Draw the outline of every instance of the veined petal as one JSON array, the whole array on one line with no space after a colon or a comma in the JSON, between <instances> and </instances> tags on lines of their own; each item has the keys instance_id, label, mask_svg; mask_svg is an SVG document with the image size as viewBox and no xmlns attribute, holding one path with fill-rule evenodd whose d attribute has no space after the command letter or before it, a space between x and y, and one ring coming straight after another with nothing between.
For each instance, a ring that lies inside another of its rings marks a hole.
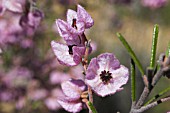
<instances>
[{"instance_id":1,"label":"veined petal","mask_svg":"<svg viewBox=\"0 0 170 113\"><path fill-rule=\"evenodd\" d=\"M78 6L77 11L78 22L79 21L83 21L85 24L85 28L87 29L93 26L94 24L94 22L92 18L82 6L78 5L77 8Z\"/></svg>"},{"instance_id":2,"label":"veined petal","mask_svg":"<svg viewBox=\"0 0 170 113\"><path fill-rule=\"evenodd\" d=\"M75 113L80 112L82 109L82 103L78 101L70 101L66 99L59 99L58 102L65 110L70 112Z\"/></svg>"},{"instance_id":3,"label":"veined petal","mask_svg":"<svg viewBox=\"0 0 170 113\"><path fill-rule=\"evenodd\" d=\"M77 19L77 12L73 10L69 9L68 8L67 15L67 23L69 23L69 25L72 25L73 21L73 19Z\"/></svg>"},{"instance_id":4,"label":"veined petal","mask_svg":"<svg viewBox=\"0 0 170 113\"><path fill-rule=\"evenodd\" d=\"M86 79L90 80L96 78L94 77L98 75L97 74L96 70L100 69L99 68L99 64L98 66L97 60L98 59L95 58L91 59L91 60L86 72Z\"/></svg>"},{"instance_id":5,"label":"veined petal","mask_svg":"<svg viewBox=\"0 0 170 113\"><path fill-rule=\"evenodd\" d=\"M93 90L100 85L103 84L102 81L99 76L96 76L92 79L87 79L85 80L86 84L88 84Z\"/></svg>"},{"instance_id":6,"label":"veined petal","mask_svg":"<svg viewBox=\"0 0 170 113\"><path fill-rule=\"evenodd\" d=\"M124 67L126 66L120 65L120 68L113 70L115 69L109 69L109 72L113 74L111 75L114 79L115 78L122 76L129 76L129 73L128 68Z\"/></svg>"},{"instance_id":7,"label":"veined petal","mask_svg":"<svg viewBox=\"0 0 170 113\"><path fill-rule=\"evenodd\" d=\"M78 65L81 61L82 59L82 57L85 53L85 47L81 47L73 46L72 50L73 48L73 57L74 63L75 61Z\"/></svg>"},{"instance_id":8,"label":"veined petal","mask_svg":"<svg viewBox=\"0 0 170 113\"><path fill-rule=\"evenodd\" d=\"M96 95L97 93L98 95L103 97L116 93L116 91L119 89L115 89L115 86L109 83L110 84L104 85L106 84L100 84L96 87L92 87L92 91L93 89L95 93L96 91Z\"/></svg>"},{"instance_id":9,"label":"veined petal","mask_svg":"<svg viewBox=\"0 0 170 113\"><path fill-rule=\"evenodd\" d=\"M54 41L52 41L51 44L53 50L55 55L56 55L57 58L60 63L61 64L69 66L74 66L78 64L74 61L72 54L71 56L69 53L69 49L67 45L61 44Z\"/></svg>"},{"instance_id":10,"label":"veined petal","mask_svg":"<svg viewBox=\"0 0 170 113\"><path fill-rule=\"evenodd\" d=\"M76 45L80 43L80 40L78 36L79 34L76 29L69 25L69 24L62 20L58 19L56 22L58 30L59 33L61 37L63 37L65 41L66 41L68 45Z\"/></svg>"},{"instance_id":11,"label":"veined petal","mask_svg":"<svg viewBox=\"0 0 170 113\"><path fill-rule=\"evenodd\" d=\"M61 86L64 93L68 98L75 99L80 99L81 94L84 90L85 92L86 87L85 83L81 80L75 80L73 79L62 83Z\"/></svg>"},{"instance_id":12,"label":"veined petal","mask_svg":"<svg viewBox=\"0 0 170 113\"><path fill-rule=\"evenodd\" d=\"M100 67L98 71L99 73L104 70L108 71L110 68L116 69L117 68L121 65L120 64L119 62L112 53L106 53L102 54L97 57L97 61L99 65L99 67Z\"/></svg>"}]
</instances>

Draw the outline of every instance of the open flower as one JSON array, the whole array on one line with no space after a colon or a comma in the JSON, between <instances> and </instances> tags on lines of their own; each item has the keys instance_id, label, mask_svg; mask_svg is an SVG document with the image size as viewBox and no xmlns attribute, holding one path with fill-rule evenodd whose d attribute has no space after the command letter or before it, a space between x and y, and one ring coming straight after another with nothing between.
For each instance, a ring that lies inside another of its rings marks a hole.
<instances>
[{"instance_id":1,"label":"open flower","mask_svg":"<svg viewBox=\"0 0 170 113\"><path fill-rule=\"evenodd\" d=\"M38 27L39 27L40 23L44 16L44 15L40 10L36 9L32 10L34 11L31 11L28 13L22 16L21 15L20 24L24 31L27 35L32 36L35 32Z\"/></svg>"},{"instance_id":2,"label":"open flower","mask_svg":"<svg viewBox=\"0 0 170 113\"><path fill-rule=\"evenodd\" d=\"M63 21L64 20L57 19L56 23L58 28L58 31L61 37L63 37L67 44L69 45L73 45L74 43L73 41L77 42L78 40L79 42L79 44L85 43L86 39L82 39L85 38L83 32L84 34L85 29L87 29L93 26L94 22L92 18L91 17L82 6L78 5L77 8L77 12L74 11L70 9L67 12L67 22ZM71 43L70 41L71 39Z\"/></svg>"},{"instance_id":3,"label":"open flower","mask_svg":"<svg viewBox=\"0 0 170 113\"><path fill-rule=\"evenodd\" d=\"M108 95L113 94L123 89L121 86L127 83L129 74L128 70L125 66L121 65L120 64L120 63L112 53L105 53L100 55L96 58L93 58L90 63L87 69L86 75L86 79L85 81L92 89L95 92L99 95L103 97L107 96Z\"/></svg>"},{"instance_id":4,"label":"open flower","mask_svg":"<svg viewBox=\"0 0 170 113\"><path fill-rule=\"evenodd\" d=\"M64 93L66 97L59 99L58 102L65 110L71 112L76 113L82 110L83 106L83 104L81 99L81 95L85 90L86 92L87 88L85 84L82 80L75 80L73 79L62 83L61 85L63 92Z\"/></svg>"}]
</instances>

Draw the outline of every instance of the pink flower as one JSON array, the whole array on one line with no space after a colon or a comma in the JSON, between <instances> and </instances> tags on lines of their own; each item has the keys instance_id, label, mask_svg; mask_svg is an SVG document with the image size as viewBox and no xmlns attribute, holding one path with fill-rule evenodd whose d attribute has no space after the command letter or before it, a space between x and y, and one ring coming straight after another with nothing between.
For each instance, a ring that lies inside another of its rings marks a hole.
<instances>
[{"instance_id":1,"label":"pink flower","mask_svg":"<svg viewBox=\"0 0 170 113\"><path fill-rule=\"evenodd\" d=\"M143 6L148 7L150 7L152 9L160 8L161 7L165 5L166 5L167 1L168 0L142 0L141 2Z\"/></svg>"},{"instance_id":2,"label":"pink flower","mask_svg":"<svg viewBox=\"0 0 170 113\"><path fill-rule=\"evenodd\" d=\"M84 31L89 28L93 26L94 22L92 18L91 17L82 6L78 5L77 8L77 12L74 11L70 9L67 12L67 22L66 22L62 20L58 19L56 22L58 29L58 31L61 37L63 37L67 44L70 45L74 45L75 43L78 44L78 42L80 46L82 44L84 45L85 40L83 36Z\"/></svg>"},{"instance_id":3,"label":"pink flower","mask_svg":"<svg viewBox=\"0 0 170 113\"><path fill-rule=\"evenodd\" d=\"M33 76L31 71L28 69L24 67L15 67L11 69L6 75L2 77L2 82L3 82L10 87L19 87L23 86L22 87L26 86L29 80L31 80L32 76Z\"/></svg>"},{"instance_id":4,"label":"pink flower","mask_svg":"<svg viewBox=\"0 0 170 113\"><path fill-rule=\"evenodd\" d=\"M55 55L56 55L57 58L60 63L61 64L69 66L73 66L78 65L81 61L83 54L84 56L85 51L85 47L72 46L68 46L60 43L58 43L54 41L52 41L51 44L53 50Z\"/></svg>"},{"instance_id":5,"label":"pink flower","mask_svg":"<svg viewBox=\"0 0 170 113\"><path fill-rule=\"evenodd\" d=\"M85 53L85 43L87 40L84 34L84 30L91 27L94 23L93 20L90 15L86 12L84 8L79 5L78 4L77 12L74 11L70 9L67 12L67 22L64 21L59 19L56 22L59 34L65 40L67 45L62 44L52 41L51 44L53 50L57 58L60 63L68 66L73 66L77 65L81 62L82 58L82 57ZM90 53L92 49L90 48Z\"/></svg>"},{"instance_id":6,"label":"pink flower","mask_svg":"<svg viewBox=\"0 0 170 113\"><path fill-rule=\"evenodd\" d=\"M59 99L58 102L65 110L71 112L75 113L80 111L81 109L82 111L83 105L83 104L81 100L81 95L85 90L86 92L87 88L85 84L82 80L72 80L74 79L67 81L62 83L61 88L62 86L63 93L64 93L66 97L62 98Z\"/></svg>"},{"instance_id":7,"label":"pink flower","mask_svg":"<svg viewBox=\"0 0 170 113\"><path fill-rule=\"evenodd\" d=\"M88 66L86 74L86 78L85 82L91 87L94 92L103 97L113 94L123 89L121 86L127 83L129 74L128 70L125 66L121 65L120 64L118 60L116 58L112 53L105 53L100 55L96 58L93 58L90 62L89 66Z\"/></svg>"},{"instance_id":8,"label":"pink flower","mask_svg":"<svg viewBox=\"0 0 170 113\"><path fill-rule=\"evenodd\" d=\"M40 23L44 16L42 12L40 10L36 9L36 10L31 11L27 14L22 16L20 22L21 25L24 30L24 33L25 31L27 35L32 36L40 24Z\"/></svg>"}]
</instances>

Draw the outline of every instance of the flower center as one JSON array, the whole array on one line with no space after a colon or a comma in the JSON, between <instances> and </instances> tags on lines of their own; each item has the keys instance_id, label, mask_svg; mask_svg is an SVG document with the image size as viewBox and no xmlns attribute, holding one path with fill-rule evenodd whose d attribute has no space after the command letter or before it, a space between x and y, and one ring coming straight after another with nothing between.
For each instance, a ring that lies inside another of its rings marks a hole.
<instances>
[{"instance_id":1,"label":"flower center","mask_svg":"<svg viewBox=\"0 0 170 113\"><path fill-rule=\"evenodd\" d=\"M108 71L106 72L105 70L101 72L100 77L100 78L104 84L108 84L111 78L112 78L111 74L113 74Z\"/></svg>"}]
</instances>

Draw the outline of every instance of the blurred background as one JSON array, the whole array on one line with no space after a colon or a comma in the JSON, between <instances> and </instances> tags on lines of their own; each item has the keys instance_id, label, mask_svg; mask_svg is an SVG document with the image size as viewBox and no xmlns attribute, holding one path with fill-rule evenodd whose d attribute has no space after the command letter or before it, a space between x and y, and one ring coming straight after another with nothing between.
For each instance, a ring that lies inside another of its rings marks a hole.
<instances>
[{"instance_id":1,"label":"blurred background","mask_svg":"<svg viewBox=\"0 0 170 113\"><path fill-rule=\"evenodd\" d=\"M87 38L92 40L93 52L90 56L89 60L104 52L113 52L123 65L130 67L130 58L126 50L116 36L116 32L120 32L124 36L131 46L142 63L144 69L149 65L151 44L152 40L152 33L154 24L158 24L160 27L157 52L157 59L160 53L164 53L170 40L170 2L166 0L92 0L32 0L30 3L25 0L6 0L8 5L4 5L5 0L0 0L0 113L67 113L57 102L57 97L62 96L63 95L60 87L61 82L73 78L83 78L81 65L71 68L60 65L56 59L49 43L53 40L61 41L61 38L58 33L55 22L58 18L66 20L66 13L67 9L71 9L76 10L76 4L82 5L92 17L95 23L92 28L85 32ZM114 113L118 112L123 113L128 113L131 106L130 91L130 79L128 84L124 86L124 90L113 95L102 98L94 94L94 104L98 112L99 113ZM159 92L170 86L170 81L165 77L163 77L152 92L150 98ZM170 110L170 102L166 102L147 111L144 113L165 113ZM139 72L137 69L137 99L140 95L144 86ZM83 109L80 113L85 113L89 111Z\"/></svg>"}]
</instances>

